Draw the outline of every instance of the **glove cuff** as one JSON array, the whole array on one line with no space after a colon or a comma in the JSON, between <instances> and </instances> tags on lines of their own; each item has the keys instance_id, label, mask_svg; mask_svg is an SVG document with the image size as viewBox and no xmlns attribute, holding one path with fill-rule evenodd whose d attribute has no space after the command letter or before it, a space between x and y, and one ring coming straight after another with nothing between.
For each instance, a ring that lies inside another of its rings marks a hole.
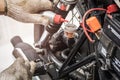
<instances>
[{"instance_id":1,"label":"glove cuff","mask_svg":"<svg viewBox=\"0 0 120 80\"><path fill-rule=\"evenodd\" d=\"M7 12L7 4L6 0L0 0L0 14L6 14Z\"/></svg>"}]
</instances>

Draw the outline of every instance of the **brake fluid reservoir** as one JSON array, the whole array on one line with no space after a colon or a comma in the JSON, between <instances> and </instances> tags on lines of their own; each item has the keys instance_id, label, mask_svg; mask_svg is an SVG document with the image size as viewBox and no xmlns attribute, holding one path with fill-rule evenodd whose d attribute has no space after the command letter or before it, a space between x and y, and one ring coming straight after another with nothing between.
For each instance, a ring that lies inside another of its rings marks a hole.
<instances>
[{"instance_id":1,"label":"brake fluid reservoir","mask_svg":"<svg viewBox=\"0 0 120 80\"><path fill-rule=\"evenodd\" d=\"M77 33L76 32L78 28L76 25L72 24L69 24L65 25L64 31L64 35L66 42L69 47L71 46L75 43L76 39L75 38L77 37Z\"/></svg>"}]
</instances>

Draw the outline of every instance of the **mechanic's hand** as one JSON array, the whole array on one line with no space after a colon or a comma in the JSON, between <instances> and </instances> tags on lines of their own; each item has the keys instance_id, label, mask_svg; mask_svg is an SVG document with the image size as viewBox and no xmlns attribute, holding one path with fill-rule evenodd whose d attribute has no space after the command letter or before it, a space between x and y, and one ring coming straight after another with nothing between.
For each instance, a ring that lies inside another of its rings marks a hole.
<instances>
[{"instance_id":1,"label":"mechanic's hand","mask_svg":"<svg viewBox=\"0 0 120 80\"><path fill-rule=\"evenodd\" d=\"M35 70L36 64L34 62L30 62L26 61L22 58L17 58L17 60L8 68L1 73L0 74L0 80L32 80L32 76Z\"/></svg>"},{"instance_id":2,"label":"mechanic's hand","mask_svg":"<svg viewBox=\"0 0 120 80\"><path fill-rule=\"evenodd\" d=\"M44 16L39 14L40 12L46 10L52 10L53 6L53 4L49 1L51 0L6 0L7 2L7 8L8 12L7 10L7 15L19 21L28 23L32 23L45 25L49 24L49 20L48 18ZM37 12L38 14L36 14Z\"/></svg>"},{"instance_id":3,"label":"mechanic's hand","mask_svg":"<svg viewBox=\"0 0 120 80\"><path fill-rule=\"evenodd\" d=\"M53 0L53 3L56 5L59 1L60 0Z\"/></svg>"}]
</instances>

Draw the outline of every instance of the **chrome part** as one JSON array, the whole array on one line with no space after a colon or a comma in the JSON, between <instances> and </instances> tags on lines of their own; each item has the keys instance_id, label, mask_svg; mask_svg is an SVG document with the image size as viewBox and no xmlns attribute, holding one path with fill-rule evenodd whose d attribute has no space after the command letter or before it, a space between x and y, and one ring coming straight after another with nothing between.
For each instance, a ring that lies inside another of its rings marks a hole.
<instances>
[{"instance_id":1,"label":"chrome part","mask_svg":"<svg viewBox=\"0 0 120 80\"><path fill-rule=\"evenodd\" d=\"M61 9L61 6L64 6L65 10L62 11L68 11L69 10L72 5L73 7L73 4L77 3L78 0L60 0L57 5L58 8Z\"/></svg>"},{"instance_id":2,"label":"chrome part","mask_svg":"<svg viewBox=\"0 0 120 80\"><path fill-rule=\"evenodd\" d=\"M44 30L43 34L38 42L38 45L41 49L41 47L46 46L47 41L49 38L50 33L46 30Z\"/></svg>"},{"instance_id":3,"label":"chrome part","mask_svg":"<svg viewBox=\"0 0 120 80\"><path fill-rule=\"evenodd\" d=\"M15 48L23 58L25 60L29 61L27 57L25 55L21 48Z\"/></svg>"},{"instance_id":4,"label":"chrome part","mask_svg":"<svg viewBox=\"0 0 120 80\"><path fill-rule=\"evenodd\" d=\"M66 26L65 24L64 31L64 36L68 38L75 38L76 36L76 32L78 28L76 25L72 24L67 24Z\"/></svg>"},{"instance_id":5,"label":"chrome part","mask_svg":"<svg viewBox=\"0 0 120 80\"><path fill-rule=\"evenodd\" d=\"M74 4L79 0L60 0L61 2L67 5L70 4L68 5L73 4Z\"/></svg>"},{"instance_id":6,"label":"chrome part","mask_svg":"<svg viewBox=\"0 0 120 80\"><path fill-rule=\"evenodd\" d=\"M69 58L68 57L69 51L70 53L69 49L66 49L61 52L61 56L65 59Z\"/></svg>"},{"instance_id":7,"label":"chrome part","mask_svg":"<svg viewBox=\"0 0 120 80\"><path fill-rule=\"evenodd\" d=\"M114 0L115 4L116 3L119 8L120 8L120 0Z\"/></svg>"},{"instance_id":8,"label":"chrome part","mask_svg":"<svg viewBox=\"0 0 120 80\"><path fill-rule=\"evenodd\" d=\"M48 54L50 55L50 59L58 66L59 69L61 67L63 63L61 63L52 53Z\"/></svg>"}]
</instances>

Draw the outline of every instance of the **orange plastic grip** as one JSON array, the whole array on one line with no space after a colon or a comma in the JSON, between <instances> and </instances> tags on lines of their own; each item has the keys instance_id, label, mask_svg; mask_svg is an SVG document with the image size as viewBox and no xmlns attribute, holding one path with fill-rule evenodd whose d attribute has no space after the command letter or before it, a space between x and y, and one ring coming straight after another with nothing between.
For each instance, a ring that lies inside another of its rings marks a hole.
<instances>
[{"instance_id":1,"label":"orange plastic grip","mask_svg":"<svg viewBox=\"0 0 120 80\"><path fill-rule=\"evenodd\" d=\"M86 23L89 27L92 33L93 31L93 33L99 30L100 28L101 30L101 25L97 18L94 16L90 17L90 18L86 20Z\"/></svg>"}]
</instances>

